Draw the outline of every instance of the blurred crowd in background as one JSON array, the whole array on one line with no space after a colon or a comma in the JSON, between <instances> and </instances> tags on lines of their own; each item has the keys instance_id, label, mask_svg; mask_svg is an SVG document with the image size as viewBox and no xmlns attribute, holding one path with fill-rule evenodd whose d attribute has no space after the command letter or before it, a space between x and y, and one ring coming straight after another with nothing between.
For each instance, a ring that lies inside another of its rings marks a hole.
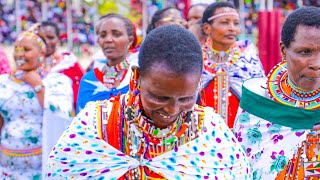
<instances>
[{"instance_id":1,"label":"blurred crowd in background","mask_svg":"<svg viewBox=\"0 0 320 180\"><path fill-rule=\"evenodd\" d=\"M97 1L83 0L81 1L72 1L72 7L71 11L72 17L72 22L73 42L75 46L85 44L94 45L95 41L94 36L94 19L96 15L100 15L104 12L113 12L115 11L128 17L137 23L138 29L142 30L142 0L123 0ZM32 24L36 22L41 22L42 18L42 1L38 0L20 0L20 18L16 18L15 8L16 8L14 0L0 0L0 43L10 45L13 43L17 35L16 22L17 20L21 20L21 29L24 30L28 28ZM61 32L61 43L66 43L67 39L66 4L66 0L47 0L47 19L56 23L57 23ZM255 0L244 0L244 7L242 10L245 16L244 34L246 34L248 38L255 42L257 34L257 13L259 9L259 1ZM181 10L186 8L183 0L168 0L165 5L163 0L148 0L147 5L149 17L157 10L163 8L163 6L174 6ZM273 4L274 8L280 8L289 11L297 8L299 0L274 0ZM320 0L304 0L303 3L306 5L320 6ZM239 7L239 0L234 0L235 5ZM138 35L142 35L141 31L138 31Z\"/></svg>"}]
</instances>

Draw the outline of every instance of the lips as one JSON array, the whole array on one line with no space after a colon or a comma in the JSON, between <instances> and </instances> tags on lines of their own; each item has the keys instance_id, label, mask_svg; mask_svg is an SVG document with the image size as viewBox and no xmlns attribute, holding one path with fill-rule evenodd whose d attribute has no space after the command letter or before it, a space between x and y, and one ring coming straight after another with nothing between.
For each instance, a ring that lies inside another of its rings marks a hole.
<instances>
[{"instance_id":1,"label":"lips","mask_svg":"<svg viewBox=\"0 0 320 180\"><path fill-rule=\"evenodd\" d=\"M320 79L320 77L307 77L305 76L303 77L311 81L315 81Z\"/></svg>"},{"instance_id":2,"label":"lips","mask_svg":"<svg viewBox=\"0 0 320 180\"><path fill-rule=\"evenodd\" d=\"M300 77L313 81L318 80L320 79L320 76L316 73L308 73L310 74L306 75L305 74Z\"/></svg>"},{"instance_id":3,"label":"lips","mask_svg":"<svg viewBox=\"0 0 320 180\"><path fill-rule=\"evenodd\" d=\"M231 39L235 39L236 37L236 35L227 35L224 37Z\"/></svg>"},{"instance_id":4,"label":"lips","mask_svg":"<svg viewBox=\"0 0 320 180\"><path fill-rule=\"evenodd\" d=\"M114 51L116 49L113 47L106 47L105 49L104 47L104 52L105 52L109 53Z\"/></svg>"},{"instance_id":5,"label":"lips","mask_svg":"<svg viewBox=\"0 0 320 180\"><path fill-rule=\"evenodd\" d=\"M166 113L164 113L158 112L159 116L161 117L163 122L170 123L176 119L180 113L177 115L169 115Z\"/></svg>"},{"instance_id":6,"label":"lips","mask_svg":"<svg viewBox=\"0 0 320 180\"><path fill-rule=\"evenodd\" d=\"M168 119L172 117L173 116L167 115L165 115L161 113L158 114L165 119Z\"/></svg>"}]
</instances>

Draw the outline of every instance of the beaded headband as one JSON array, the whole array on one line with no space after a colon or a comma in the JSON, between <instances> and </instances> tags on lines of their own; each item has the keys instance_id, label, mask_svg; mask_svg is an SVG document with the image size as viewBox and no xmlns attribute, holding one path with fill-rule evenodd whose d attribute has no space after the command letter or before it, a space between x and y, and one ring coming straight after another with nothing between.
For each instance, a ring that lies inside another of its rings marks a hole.
<instances>
[{"instance_id":1,"label":"beaded headband","mask_svg":"<svg viewBox=\"0 0 320 180\"><path fill-rule=\"evenodd\" d=\"M237 13L232 12L234 13L220 13L212 16L208 18L208 21L210 21L219 17L226 16L235 16L239 17L239 14Z\"/></svg>"},{"instance_id":2,"label":"beaded headband","mask_svg":"<svg viewBox=\"0 0 320 180\"><path fill-rule=\"evenodd\" d=\"M37 35L37 32L40 25L39 23L38 23L34 25L27 30L28 31L23 32L18 36L17 40L20 41L24 38L26 37L30 37L35 40L43 52L46 52L46 45L44 41L43 41L39 35Z\"/></svg>"}]
</instances>

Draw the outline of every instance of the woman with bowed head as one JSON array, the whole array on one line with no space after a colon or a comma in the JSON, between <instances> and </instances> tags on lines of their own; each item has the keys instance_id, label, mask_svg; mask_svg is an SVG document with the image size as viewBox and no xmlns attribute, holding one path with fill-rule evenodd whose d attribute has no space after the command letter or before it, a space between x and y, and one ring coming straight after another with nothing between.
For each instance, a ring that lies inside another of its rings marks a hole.
<instances>
[{"instance_id":1,"label":"woman with bowed head","mask_svg":"<svg viewBox=\"0 0 320 180\"><path fill-rule=\"evenodd\" d=\"M244 148L250 162L252 168L254 179L275 179L279 180L290 179L315 179L319 178L319 144L320 140L319 135L319 128L312 130L314 125L320 122L320 31L320 8L312 7L304 7L291 13L286 19L282 28L280 47L283 61L274 67L270 72L267 78L255 78L244 82L243 87L243 92L234 130L237 138Z\"/></svg>"},{"instance_id":2,"label":"woman with bowed head","mask_svg":"<svg viewBox=\"0 0 320 180\"><path fill-rule=\"evenodd\" d=\"M41 167L46 161L50 152L57 140L65 129L65 124L68 119L70 124L70 115L72 111L73 96L70 79L62 74L56 73L50 73L44 70L44 61L46 50L45 36L39 32L39 24L36 24L27 31L21 33L17 38L14 44L14 51L13 55L17 68L12 74L8 74L0 75L0 129L1 133L0 144L0 179L20 180L21 179L41 179L42 173Z\"/></svg>"},{"instance_id":3,"label":"woman with bowed head","mask_svg":"<svg viewBox=\"0 0 320 180\"><path fill-rule=\"evenodd\" d=\"M84 108L87 102L92 101L108 99L111 97L116 96L120 93L123 94L127 92L129 88L129 83L131 71L129 67L131 63L136 64L135 59L128 59L128 51L136 46L137 38L134 26L130 20L118 14L111 13L101 17L96 26L97 41L104 54L106 57L107 61L105 65L94 69L85 74L80 83L77 109L77 113Z\"/></svg>"},{"instance_id":4,"label":"woman with bowed head","mask_svg":"<svg viewBox=\"0 0 320 180\"><path fill-rule=\"evenodd\" d=\"M203 80L203 90L200 96L199 104L213 107L217 113L222 116L230 128L232 128L239 104L239 100L241 96L241 86L243 81L255 77L260 77L264 76L264 72L256 50L255 46L247 40L241 41L237 41L238 36L240 33L240 23L239 14L234 5L229 2L217 2L209 5L204 12L202 20L204 32L209 36L203 48L203 59L204 63Z\"/></svg>"},{"instance_id":5,"label":"woman with bowed head","mask_svg":"<svg viewBox=\"0 0 320 180\"><path fill-rule=\"evenodd\" d=\"M78 60L76 56L71 52L59 52L57 48L58 43L59 45L60 32L58 27L56 23L51 22L47 21L45 21L41 23L41 27L40 29L46 37L47 41L47 46L46 57L44 63L45 68L49 73L49 71L58 73L62 73L69 77L72 81L72 85L74 97L74 110L76 110L77 99L78 95L78 90L80 82L81 79L84 74L84 71L78 62Z\"/></svg>"},{"instance_id":6,"label":"woman with bowed head","mask_svg":"<svg viewBox=\"0 0 320 180\"><path fill-rule=\"evenodd\" d=\"M241 147L235 139L234 135L226 125L219 115L215 114L211 108L201 107L195 104L203 65L201 48L195 37L186 29L176 25L168 25L152 30L145 39L140 49L139 60L139 67L134 67L130 83L130 90L124 95L98 102L90 102L74 119L70 126L61 137L56 146L51 153L48 165L47 178L65 178L86 179L90 178L103 179L251 179L248 162Z\"/></svg>"}]
</instances>

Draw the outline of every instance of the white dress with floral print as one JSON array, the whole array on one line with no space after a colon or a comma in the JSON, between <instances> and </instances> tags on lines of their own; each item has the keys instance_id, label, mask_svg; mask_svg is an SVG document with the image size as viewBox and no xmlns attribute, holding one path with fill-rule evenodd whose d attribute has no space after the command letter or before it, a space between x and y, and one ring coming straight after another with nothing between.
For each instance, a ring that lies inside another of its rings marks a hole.
<instances>
[{"instance_id":1,"label":"white dress with floral print","mask_svg":"<svg viewBox=\"0 0 320 180\"><path fill-rule=\"evenodd\" d=\"M41 179L42 174L41 170L42 164L42 158L41 154L26 157L10 156L4 153L4 149L15 150L21 150L42 148L42 152L47 157L48 151L50 151L61 132L65 129L65 125L70 118L70 114L72 110L73 96L70 79L61 74L55 73L50 73L42 81L45 88L44 110L40 105L35 91L30 85L24 82L19 83L12 80L11 75L0 75L0 113L4 120L4 124L1 130L0 149L0 179L21 180L31 180Z\"/></svg>"},{"instance_id":2,"label":"white dress with floral print","mask_svg":"<svg viewBox=\"0 0 320 180\"><path fill-rule=\"evenodd\" d=\"M283 169L290 159L292 159L297 150L301 145L302 141L306 140L306 135L311 131L308 129L296 129L277 124L251 114L246 111L239 108L234 128L234 132L236 137L241 144L247 155L252 169L254 180L271 180L275 179L278 173ZM246 86L249 90L258 95L263 96L268 98L267 91L264 87L266 86L266 78L257 78L245 82L243 86ZM255 104L255 106L259 106L259 104ZM268 113L274 113L273 111Z\"/></svg>"}]
</instances>

